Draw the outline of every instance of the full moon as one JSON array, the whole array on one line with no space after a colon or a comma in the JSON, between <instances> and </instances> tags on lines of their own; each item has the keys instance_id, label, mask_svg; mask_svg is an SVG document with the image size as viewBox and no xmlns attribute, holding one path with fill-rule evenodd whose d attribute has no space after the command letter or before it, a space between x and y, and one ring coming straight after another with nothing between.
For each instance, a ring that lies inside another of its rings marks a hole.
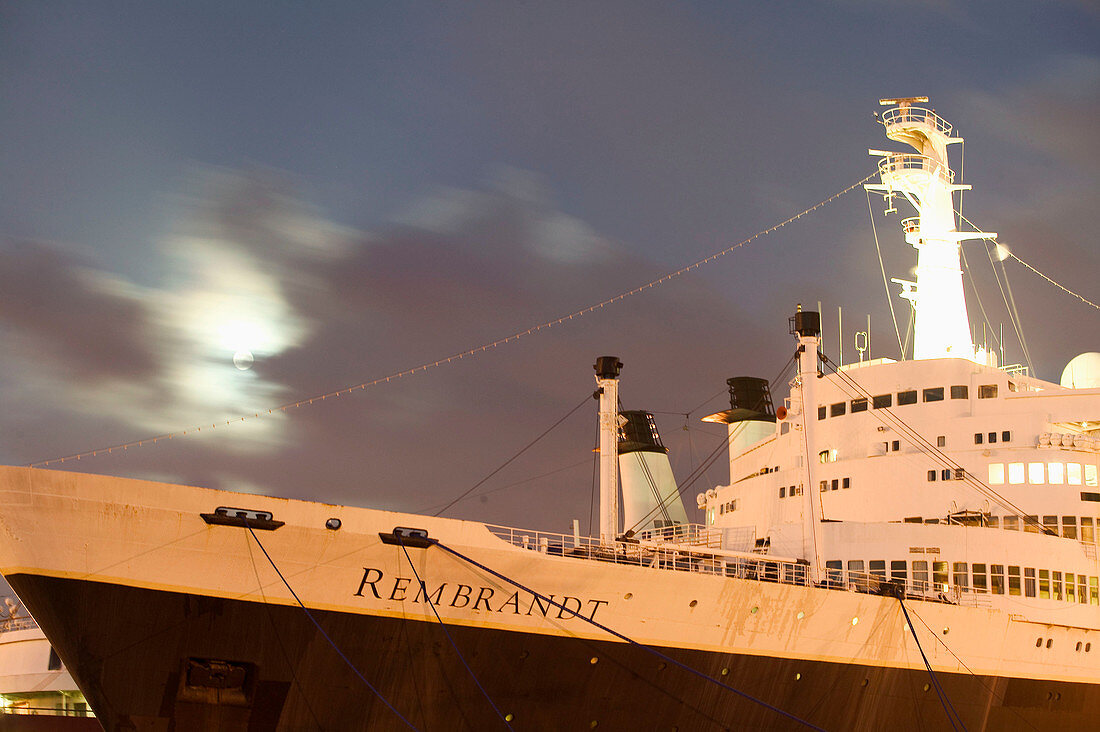
<instances>
[{"instance_id":1,"label":"full moon","mask_svg":"<svg viewBox=\"0 0 1100 732\"><path fill-rule=\"evenodd\" d=\"M233 362L237 369L244 371L250 369L254 362L254 358L251 352L246 350L238 351L233 355Z\"/></svg>"}]
</instances>

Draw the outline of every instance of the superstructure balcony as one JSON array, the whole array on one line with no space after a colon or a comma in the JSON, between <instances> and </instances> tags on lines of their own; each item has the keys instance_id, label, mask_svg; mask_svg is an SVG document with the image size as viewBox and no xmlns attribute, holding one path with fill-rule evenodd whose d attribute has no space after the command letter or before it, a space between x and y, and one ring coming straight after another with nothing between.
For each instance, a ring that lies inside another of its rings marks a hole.
<instances>
[{"instance_id":1,"label":"superstructure balcony","mask_svg":"<svg viewBox=\"0 0 1100 732\"><path fill-rule=\"evenodd\" d=\"M921 107L905 106L900 106L889 109L881 115L881 119L888 137L893 137L894 134L919 130L927 134L937 132L947 137L951 136L952 125L932 111Z\"/></svg>"},{"instance_id":2,"label":"superstructure balcony","mask_svg":"<svg viewBox=\"0 0 1100 732\"><path fill-rule=\"evenodd\" d=\"M954 172L931 157L918 154L897 153L888 155L879 161L879 173L883 185L890 189L917 192L924 190L937 177L943 184L950 185L954 182Z\"/></svg>"}]
</instances>

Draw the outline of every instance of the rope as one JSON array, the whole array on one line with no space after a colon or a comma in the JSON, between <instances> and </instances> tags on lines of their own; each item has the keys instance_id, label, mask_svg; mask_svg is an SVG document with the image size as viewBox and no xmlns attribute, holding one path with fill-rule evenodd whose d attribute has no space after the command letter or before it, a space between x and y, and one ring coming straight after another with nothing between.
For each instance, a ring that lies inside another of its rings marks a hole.
<instances>
[{"instance_id":1,"label":"rope","mask_svg":"<svg viewBox=\"0 0 1100 732\"><path fill-rule=\"evenodd\" d=\"M466 661L463 655L455 643L446 626L439 614L427 591L425 583L420 578L417 570L403 542L401 547L419 585L422 589L426 600L451 645L454 649L463 665L497 715L509 729L513 729L510 720L501 712Z\"/></svg>"},{"instance_id":2,"label":"rope","mask_svg":"<svg viewBox=\"0 0 1100 732\"><path fill-rule=\"evenodd\" d=\"M417 728L402 715L365 677L330 637L293 589L258 538L246 518L246 527L261 550L288 590L313 624L329 644L337 653L345 663L370 690L380 700L410 729L417 730Z\"/></svg>"},{"instance_id":3,"label":"rope","mask_svg":"<svg viewBox=\"0 0 1100 732\"><path fill-rule=\"evenodd\" d=\"M243 415L194 427L37 462L26 464L25 467L43 467L121 450L148 445L232 424L312 405L316 402L351 394L353 392L393 381L476 355L583 316L665 283L712 262L763 237L832 202L863 184L878 174L878 170L855 183L791 217L707 257L661 277L584 308L482 345L430 362L341 389L290 402L248 415Z\"/></svg>"},{"instance_id":4,"label":"rope","mask_svg":"<svg viewBox=\"0 0 1100 732\"><path fill-rule=\"evenodd\" d=\"M436 540L429 540L436 546L462 560L503 581L579 618L618 639L652 653L663 660L722 688L735 693L743 698L766 708L788 719L811 729L825 732L822 728L729 685L723 683L671 657L651 646L641 643L598 622L566 608L552 599L543 595L467 556Z\"/></svg>"},{"instance_id":5,"label":"rope","mask_svg":"<svg viewBox=\"0 0 1100 732\"><path fill-rule=\"evenodd\" d=\"M869 196L869 190L866 191L870 222L872 226L873 234L885 291L893 323L901 352L904 359L904 348L889 286L888 284L876 226Z\"/></svg>"},{"instance_id":6,"label":"rope","mask_svg":"<svg viewBox=\"0 0 1100 732\"><path fill-rule=\"evenodd\" d=\"M954 730L961 729L965 732L966 728L961 719L943 690L936 675L931 666L922 647L902 598L899 595L898 600L906 621L916 643L924 664L930 675L934 687L948 717L949 722Z\"/></svg>"}]
</instances>

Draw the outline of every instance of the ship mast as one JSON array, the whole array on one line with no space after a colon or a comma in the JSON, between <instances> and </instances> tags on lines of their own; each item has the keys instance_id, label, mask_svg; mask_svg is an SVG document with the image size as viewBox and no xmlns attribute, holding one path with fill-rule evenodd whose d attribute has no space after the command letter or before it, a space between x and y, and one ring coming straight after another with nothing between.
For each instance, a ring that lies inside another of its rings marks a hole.
<instances>
[{"instance_id":1,"label":"ship mast","mask_svg":"<svg viewBox=\"0 0 1100 732\"><path fill-rule=\"evenodd\" d=\"M952 126L930 109L912 105L929 102L927 97L879 100L881 105L892 107L880 116L888 138L908 145L916 150L916 154L869 150L870 155L879 157L880 184L866 184L866 189L881 191L892 205L894 196L900 192L919 214L901 221L906 241L918 251L916 282L894 279L902 288L901 296L911 302L914 309L914 360L952 357L983 361L975 353L963 291L960 261L960 241L996 237L993 233L956 231L953 197L954 191L969 190L971 186L954 183L955 175L948 163L947 146L962 142L963 138L952 135Z\"/></svg>"},{"instance_id":2,"label":"ship mast","mask_svg":"<svg viewBox=\"0 0 1100 732\"><path fill-rule=\"evenodd\" d=\"M619 531L619 470L618 447L619 414L618 409L618 377L623 364L616 356L602 356L597 358L594 368L596 372L597 393L599 400L600 508L600 540L602 546L613 546Z\"/></svg>"}]
</instances>

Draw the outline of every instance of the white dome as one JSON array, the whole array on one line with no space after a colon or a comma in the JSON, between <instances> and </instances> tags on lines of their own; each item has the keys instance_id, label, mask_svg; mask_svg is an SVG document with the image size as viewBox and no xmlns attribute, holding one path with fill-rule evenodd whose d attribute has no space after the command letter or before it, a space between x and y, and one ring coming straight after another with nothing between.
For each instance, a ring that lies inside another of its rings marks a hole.
<instances>
[{"instance_id":1,"label":"white dome","mask_svg":"<svg viewBox=\"0 0 1100 732\"><path fill-rule=\"evenodd\" d=\"M1060 382L1063 387L1074 388L1100 388L1100 352L1087 352L1074 357L1067 365L1062 373Z\"/></svg>"}]
</instances>

